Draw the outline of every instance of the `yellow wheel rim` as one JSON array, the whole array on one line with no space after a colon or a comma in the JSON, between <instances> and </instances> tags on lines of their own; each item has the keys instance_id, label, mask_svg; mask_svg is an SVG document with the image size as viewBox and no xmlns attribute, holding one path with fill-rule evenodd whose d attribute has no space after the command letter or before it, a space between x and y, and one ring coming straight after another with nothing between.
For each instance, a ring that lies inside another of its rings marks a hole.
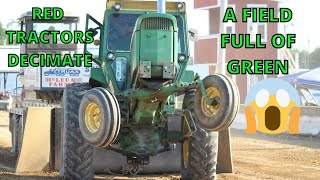
<instances>
[{"instance_id":1,"label":"yellow wheel rim","mask_svg":"<svg viewBox=\"0 0 320 180\"><path fill-rule=\"evenodd\" d=\"M202 110L205 114L206 116L211 117L213 116L219 111L220 107L220 103L219 103L215 105L208 105L206 101L206 98L204 97L202 97L201 102L201 106ZM220 98L220 93L217 88L212 87L210 87L206 89L207 94L209 98L211 98L218 97L220 100L221 96Z\"/></svg>"},{"instance_id":2,"label":"yellow wheel rim","mask_svg":"<svg viewBox=\"0 0 320 180\"><path fill-rule=\"evenodd\" d=\"M183 146L183 160L184 168L187 168L188 167L189 153L189 137L188 137L184 139ZM189 132L188 126L184 121L183 126L183 132L184 134L188 134Z\"/></svg>"},{"instance_id":3,"label":"yellow wheel rim","mask_svg":"<svg viewBox=\"0 0 320 180\"><path fill-rule=\"evenodd\" d=\"M100 110L98 106L94 103L90 103L87 107L86 109L85 116L85 123L88 130L92 133L93 133L97 132L100 127L100 121L101 123L100 114Z\"/></svg>"}]
</instances>

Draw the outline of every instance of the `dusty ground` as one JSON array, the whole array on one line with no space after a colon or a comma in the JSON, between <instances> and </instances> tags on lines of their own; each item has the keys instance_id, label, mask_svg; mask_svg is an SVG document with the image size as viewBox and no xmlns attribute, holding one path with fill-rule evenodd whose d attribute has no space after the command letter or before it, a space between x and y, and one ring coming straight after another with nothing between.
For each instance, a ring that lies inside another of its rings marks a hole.
<instances>
[{"instance_id":1,"label":"dusty ground","mask_svg":"<svg viewBox=\"0 0 320 180\"><path fill-rule=\"evenodd\" d=\"M219 174L218 179L282 179L301 179L305 180L310 179L320 179L320 137L293 136L285 135L267 135L263 134L251 135L246 135L244 131L232 130L232 144L235 173L233 174ZM0 113L0 179L58 179L58 173L52 172L27 173L22 175L17 175L13 173L15 165L16 158L10 151L11 142L8 130L8 118L6 113ZM168 179L179 179L179 175L167 175L141 176L133 178L126 177L104 176L99 175L97 179L155 179L159 180Z\"/></svg>"}]
</instances>

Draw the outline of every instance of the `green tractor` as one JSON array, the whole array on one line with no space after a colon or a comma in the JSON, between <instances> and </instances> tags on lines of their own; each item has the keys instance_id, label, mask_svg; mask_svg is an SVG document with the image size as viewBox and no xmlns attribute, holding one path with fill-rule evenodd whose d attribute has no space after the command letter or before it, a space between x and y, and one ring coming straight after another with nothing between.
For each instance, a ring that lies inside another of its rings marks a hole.
<instances>
[{"instance_id":1,"label":"green tractor","mask_svg":"<svg viewBox=\"0 0 320 180\"><path fill-rule=\"evenodd\" d=\"M139 166L147 166L151 157L169 151L174 150L177 144L181 144L181 174L183 179L214 179L216 175L218 140L217 132L225 130L231 125L239 109L239 95L237 87L228 77L218 74L206 76L202 81L199 76L193 72L185 69L190 58L188 45L190 33L187 28L186 8L185 3L177 2L130 0L108 0L103 25L87 14L87 30L92 31L95 38L94 43L85 45L85 53L91 53L98 68L91 68L91 77L88 84L72 84L66 87L63 98L64 107L63 162L61 171L64 178L69 179L93 179L94 175L93 162L93 148L102 148L119 153L126 157L129 169L134 174L139 171ZM170 123L168 119L174 116L181 124L179 130L169 130ZM184 95L182 108L177 107L176 96Z\"/></svg>"}]
</instances>

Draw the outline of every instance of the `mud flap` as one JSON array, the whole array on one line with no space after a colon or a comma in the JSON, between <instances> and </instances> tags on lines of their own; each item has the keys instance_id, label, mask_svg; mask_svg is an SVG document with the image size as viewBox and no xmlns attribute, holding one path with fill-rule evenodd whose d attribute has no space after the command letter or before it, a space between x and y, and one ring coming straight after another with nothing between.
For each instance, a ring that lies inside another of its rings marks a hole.
<instances>
[{"instance_id":1,"label":"mud flap","mask_svg":"<svg viewBox=\"0 0 320 180\"><path fill-rule=\"evenodd\" d=\"M219 132L218 147L218 156L217 169L217 173L233 173L233 165L231 149L230 134L230 128L227 129Z\"/></svg>"},{"instance_id":2,"label":"mud flap","mask_svg":"<svg viewBox=\"0 0 320 180\"><path fill-rule=\"evenodd\" d=\"M49 164L50 156L50 134L51 118L52 108L47 108L43 107L39 108L33 107L29 107L27 111L26 120L24 128L21 150L20 151L16 168L16 173L21 173L25 172L34 171L50 170Z\"/></svg>"}]
</instances>

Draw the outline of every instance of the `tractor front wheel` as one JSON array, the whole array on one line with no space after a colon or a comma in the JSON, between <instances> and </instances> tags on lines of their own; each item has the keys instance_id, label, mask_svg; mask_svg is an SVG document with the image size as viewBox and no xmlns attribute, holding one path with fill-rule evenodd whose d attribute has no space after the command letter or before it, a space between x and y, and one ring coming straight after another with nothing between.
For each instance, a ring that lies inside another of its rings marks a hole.
<instances>
[{"instance_id":1,"label":"tractor front wheel","mask_svg":"<svg viewBox=\"0 0 320 180\"><path fill-rule=\"evenodd\" d=\"M79 109L80 103L84 93L91 88L88 84L71 84L66 87L63 97L64 111L64 122L63 141L63 145L62 166L60 172L64 179L72 179L79 180L77 179L85 180L94 179L93 160L93 147L86 142L82 135L80 131L79 124Z\"/></svg>"},{"instance_id":2,"label":"tractor front wheel","mask_svg":"<svg viewBox=\"0 0 320 180\"><path fill-rule=\"evenodd\" d=\"M206 97L204 97L201 91L201 86L197 89L195 97L195 115L197 120L202 127L209 131L222 131L226 129L231 125L235 118L239 110L240 102L239 95L239 91L237 87L233 81L228 77L224 75L216 74L214 75L210 75L204 78L203 82L207 95L210 99L214 99L213 104L207 104Z\"/></svg>"},{"instance_id":3,"label":"tractor front wheel","mask_svg":"<svg viewBox=\"0 0 320 180\"><path fill-rule=\"evenodd\" d=\"M105 148L114 142L119 132L121 119L120 114L120 110L119 105L114 95L106 89L102 88L93 88L87 92L84 96L81 101L79 113L79 118L80 130L85 140L91 145L95 147Z\"/></svg>"},{"instance_id":4,"label":"tractor front wheel","mask_svg":"<svg viewBox=\"0 0 320 180\"><path fill-rule=\"evenodd\" d=\"M182 146L182 180L195 180L199 179L204 180L211 180L216 179L217 152L218 150L218 132L210 132L206 130L197 122L196 122L197 131L190 137L185 138L184 142ZM183 105L183 109L188 109L191 113L194 119L196 120L195 113L194 105L195 101L195 94L196 94L195 90L190 90L184 97ZM183 120L183 130L184 134L188 134L187 125Z\"/></svg>"}]
</instances>

